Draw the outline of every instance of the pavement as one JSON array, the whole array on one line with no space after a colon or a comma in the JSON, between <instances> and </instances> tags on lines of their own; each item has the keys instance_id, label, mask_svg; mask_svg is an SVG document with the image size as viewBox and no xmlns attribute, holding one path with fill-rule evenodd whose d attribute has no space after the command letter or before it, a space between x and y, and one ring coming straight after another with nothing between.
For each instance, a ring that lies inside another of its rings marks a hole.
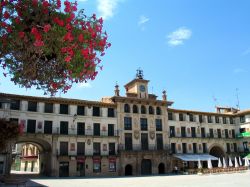
<instances>
[{"instance_id":1,"label":"pavement","mask_svg":"<svg viewBox=\"0 0 250 187\"><path fill-rule=\"evenodd\" d=\"M32 179L26 183L26 187L84 187L131 187L250 187L250 171L247 171L243 173L212 174L206 175L170 175L155 176L133 177L126 177L104 178L42 178L44 179L36 178ZM7 187L13 187L10 185L4 185Z\"/></svg>"}]
</instances>

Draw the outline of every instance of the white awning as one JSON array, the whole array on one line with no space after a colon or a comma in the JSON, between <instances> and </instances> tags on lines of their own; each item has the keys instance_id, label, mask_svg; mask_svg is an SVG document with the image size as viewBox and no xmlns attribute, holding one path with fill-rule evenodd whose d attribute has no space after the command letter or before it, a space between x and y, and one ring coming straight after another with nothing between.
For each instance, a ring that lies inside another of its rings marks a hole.
<instances>
[{"instance_id":1,"label":"white awning","mask_svg":"<svg viewBox=\"0 0 250 187\"><path fill-rule=\"evenodd\" d=\"M208 154L177 154L173 155L173 156L180 159L184 161L199 161L197 160L203 161L207 161L209 159L214 160L218 160L218 158Z\"/></svg>"}]
</instances>

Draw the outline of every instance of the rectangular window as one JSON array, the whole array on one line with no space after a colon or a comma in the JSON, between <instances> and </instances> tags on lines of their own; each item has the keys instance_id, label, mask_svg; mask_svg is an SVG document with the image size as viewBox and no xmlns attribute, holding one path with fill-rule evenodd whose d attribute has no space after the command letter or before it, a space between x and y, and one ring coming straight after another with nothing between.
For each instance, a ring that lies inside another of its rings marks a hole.
<instances>
[{"instance_id":1,"label":"rectangular window","mask_svg":"<svg viewBox=\"0 0 250 187\"><path fill-rule=\"evenodd\" d=\"M85 123L83 122L78 122L77 125L77 135L85 135Z\"/></svg>"},{"instance_id":2,"label":"rectangular window","mask_svg":"<svg viewBox=\"0 0 250 187\"><path fill-rule=\"evenodd\" d=\"M222 137L221 133L221 129L217 129L217 134L218 138L221 138Z\"/></svg>"},{"instance_id":3,"label":"rectangular window","mask_svg":"<svg viewBox=\"0 0 250 187\"><path fill-rule=\"evenodd\" d=\"M214 138L214 136L213 129L209 129L209 136L210 138Z\"/></svg>"},{"instance_id":4,"label":"rectangular window","mask_svg":"<svg viewBox=\"0 0 250 187\"><path fill-rule=\"evenodd\" d=\"M205 128L203 126L201 129L201 137L203 138L207 137L206 136Z\"/></svg>"},{"instance_id":5,"label":"rectangular window","mask_svg":"<svg viewBox=\"0 0 250 187\"><path fill-rule=\"evenodd\" d=\"M227 153L231 153L230 144L231 143L226 143L227 151Z\"/></svg>"},{"instance_id":6,"label":"rectangular window","mask_svg":"<svg viewBox=\"0 0 250 187\"><path fill-rule=\"evenodd\" d=\"M144 150L148 150L148 134L146 133L141 133L141 149Z\"/></svg>"},{"instance_id":7,"label":"rectangular window","mask_svg":"<svg viewBox=\"0 0 250 187\"><path fill-rule=\"evenodd\" d=\"M85 142L77 142L77 156L81 156L85 155Z\"/></svg>"},{"instance_id":8,"label":"rectangular window","mask_svg":"<svg viewBox=\"0 0 250 187\"><path fill-rule=\"evenodd\" d=\"M100 107L93 107L93 116L100 116Z\"/></svg>"},{"instance_id":9,"label":"rectangular window","mask_svg":"<svg viewBox=\"0 0 250 187\"><path fill-rule=\"evenodd\" d=\"M184 121L184 116L181 112L179 115L179 121Z\"/></svg>"},{"instance_id":10,"label":"rectangular window","mask_svg":"<svg viewBox=\"0 0 250 187\"><path fill-rule=\"evenodd\" d=\"M234 152L237 153L238 152L237 147L237 143L233 143L234 147Z\"/></svg>"},{"instance_id":11,"label":"rectangular window","mask_svg":"<svg viewBox=\"0 0 250 187\"><path fill-rule=\"evenodd\" d=\"M0 174L3 174L4 170L4 162L2 161L0 161Z\"/></svg>"},{"instance_id":12,"label":"rectangular window","mask_svg":"<svg viewBox=\"0 0 250 187\"><path fill-rule=\"evenodd\" d=\"M163 138L162 134L156 134L157 148L157 150L163 150Z\"/></svg>"},{"instance_id":13,"label":"rectangular window","mask_svg":"<svg viewBox=\"0 0 250 187\"><path fill-rule=\"evenodd\" d=\"M245 116L240 116L240 123L245 123Z\"/></svg>"},{"instance_id":14,"label":"rectangular window","mask_svg":"<svg viewBox=\"0 0 250 187\"><path fill-rule=\"evenodd\" d=\"M186 143L182 143L182 150L184 154L187 153L187 148Z\"/></svg>"},{"instance_id":15,"label":"rectangular window","mask_svg":"<svg viewBox=\"0 0 250 187\"><path fill-rule=\"evenodd\" d=\"M94 158L93 163L93 172L96 173L100 173L101 171L101 163L100 159L95 160Z\"/></svg>"},{"instance_id":16,"label":"rectangular window","mask_svg":"<svg viewBox=\"0 0 250 187\"><path fill-rule=\"evenodd\" d=\"M96 155L100 155L101 154L100 143L94 142L93 145L93 155L95 156Z\"/></svg>"},{"instance_id":17,"label":"rectangular window","mask_svg":"<svg viewBox=\"0 0 250 187\"><path fill-rule=\"evenodd\" d=\"M173 113L172 112L168 112L168 120L173 120Z\"/></svg>"},{"instance_id":18,"label":"rectangular window","mask_svg":"<svg viewBox=\"0 0 250 187\"><path fill-rule=\"evenodd\" d=\"M197 153L197 144L195 143L193 143L193 153Z\"/></svg>"},{"instance_id":19,"label":"rectangular window","mask_svg":"<svg viewBox=\"0 0 250 187\"><path fill-rule=\"evenodd\" d=\"M116 161L109 161L109 172L115 172L116 170Z\"/></svg>"},{"instance_id":20,"label":"rectangular window","mask_svg":"<svg viewBox=\"0 0 250 187\"><path fill-rule=\"evenodd\" d=\"M30 120L30 118L27 122L27 133L35 133L36 131L36 120Z\"/></svg>"},{"instance_id":21,"label":"rectangular window","mask_svg":"<svg viewBox=\"0 0 250 187\"><path fill-rule=\"evenodd\" d=\"M68 135L68 122L66 121L61 121L60 124L60 134Z\"/></svg>"},{"instance_id":22,"label":"rectangular window","mask_svg":"<svg viewBox=\"0 0 250 187\"><path fill-rule=\"evenodd\" d=\"M68 142L60 142L60 155L65 156L69 155L68 154Z\"/></svg>"},{"instance_id":23,"label":"rectangular window","mask_svg":"<svg viewBox=\"0 0 250 187\"><path fill-rule=\"evenodd\" d=\"M115 155L115 143L109 143L109 155Z\"/></svg>"},{"instance_id":24,"label":"rectangular window","mask_svg":"<svg viewBox=\"0 0 250 187\"><path fill-rule=\"evenodd\" d=\"M233 128L232 133L232 138L236 138L235 134L235 130Z\"/></svg>"},{"instance_id":25,"label":"rectangular window","mask_svg":"<svg viewBox=\"0 0 250 187\"><path fill-rule=\"evenodd\" d=\"M208 123L212 123L212 116L208 116L207 115Z\"/></svg>"},{"instance_id":26,"label":"rectangular window","mask_svg":"<svg viewBox=\"0 0 250 187\"><path fill-rule=\"evenodd\" d=\"M28 111L37 112L37 102L28 101Z\"/></svg>"},{"instance_id":27,"label":"rectangular window","mask_svg":"<svg viewBox=\"0 0 250 187\"><path fill-rule=\"evenodd\" d=\"M148 118L140 118L141 131L142 130L147 131L148 130L147 119Z\"/></svg>"},{"instance_id":28,"label":"rectangular window","mask_svg":"<svg viewBox=\"0 0 250 187\"><path fill-rule=\"evenodd\" d=\"M171 153L174 154L176 153L176 144L175 143L171 143Z\"/></svg>"},{"instance_id":29,"label":"rectangular window","mask_svg":"<svg viewBox=\"0 0 250 187\"><path fill-rule=\"evenodd\" d=\"M10 109L13 110L20 110L20 100L11 100Z\"/></svg>"},{"instance_id":30,"label":"rectangular window","mask_svg":"<svg viewBox=\"0 0 250 187\"><path fill-rule=\"evenodd\" d=\"M4 103L0 102L0 108L3 108L3 104ZM1 163L1 162L0 161L0 163Z\"/></svg>"},{"instance_id":31,"label":"rectangular window","mask_svg":"<svg viewBox=\"0 0 250 187\"><path fill-rule=\"evenodd\" d=\"M230 117L230 124L234 124L234 118Z\"/></svg>"},{"instance_id":32,"label":"rectangular window","mask_svg":"<svg viewBox=\"0 0 250 187\"><path fill-rule=\"evenodd\" d=\"M228 129L225 129L225 138L229 138L229 136Z\"/></svg>"},{"instance_id":33,"label":"rectangular window","mask_svg":"<svg viewBox=\"0 0 250 187\"><path fill-rule=\"evenodd\" d=\"M130 117L124 117L124 129L127 130L132 130L132 118Z\"/></svg>"},{"instance_id":34,"label":"rectangular window","mask_svg":"<svg viewBox=\"0 0 250 187\"><path fill-rule=\"evenodd\" d=\"M125 133L125 150L132 150L133 146L132 145L132 133Z\"/></svg>"},{"instance_id":35,"label":"rectangular window","mask_svg":"<svg viewBox=\"0 0 250 187\"><path fill-rule=\"evenodd\" d=\"M220 123L220 121L219 116L215 116L215 121L216 123Z\"/></svg>"},{"instance_id":36,"label":"rectangular window","mask_svg":"<svg viewBox=\"0 0 250 187\"><path fill-rule=\"evenodd\" d=\"M108 124L108 136L114 136L114 124Z\"/></svg>"},{"instance_id":37,"label":"rectangular window","mask_svg":"<svg viewBox=\"0 0 250 187\"><path fill-rule=\"evenodd\" d=\"M108 108L108 117L115 117L114 108Z\"/></svg>"},{"instance_id":38,"label":"rectangular window","mask_svg":"<svg viewBox=\"0 0 250 187\"><path fill-rule=\"evenodd\" d=\"M189 114L189 120L190 122L194 122L194 118L193 114Z\"/></svg>"},{"instance_id":39,"label":"rectangular window","mask_svg":"<svg viewBox=\"0 0 250 187\"><path fill-rule=\"evenodd\" d=\"M79 106L78 104L77 109L77 115L79 115L84 116L85 114L85 107L83 106Z\"/></svg>"},{"instance_id":40,"label":"rectangular window","mask_svg":"<svg viewBox=\"0 0 250 187\"><path fill-rule=\"evenodd\" d=\"M94 136L100 136L100 123L94 123Z\"/></svg>"},{"instance_id":41,"label":"rectangular window","mask_svg":"<svg viewBox=\"0 0 250 187\"><path fill-rule=\"evenodd\" d=\"M202 143L203 153L207 153L207 144L206 143Z\"/></svg>"},{"instance_id":42,"label":"rectangular window","mask_svg":"<svg viewBox=\"0 0 250 187\"><path fill-rule=\"evenodd\" d=\"M60 104L60 114L69 114L69 106L66 104Z\"/></svg>"},{"instance_id":43,"label":"rectangular window","mask_svg":"<svg viewBox=\"0 0 250 187\"><path fill-rule=\"evenodd\" d=\"M53 103L45 103L44 108L44 113L53 113Z\"/></svg>"},{"instance_id":44,"label":"rectangular window","mask_svg":"<svg viewBox=\"0 0 250 187\"><path fill-rule=\"evenodd\" d=\"M191 127L191 135L194 139L196 136L196 128L195 127Z\"/></svg>"},{"instance_id":45,"label":"rectangular window","mask_svg":"<svg viewBox=\"0 0 250 187\"><path fill-rule=\"evenodd\" d=\"M223 117L223 124L227 124L227 118L225 117Z\"/></svg>"},{"instance_id":46,"label":"rectangular window","mask_svg":"<svg viewBox=\"0 0 250 187\"><path fill-rule=\"evenodd\" d=\"M173 126L168 127L170 128L170 137L175 137L175 127Z\"/></svg>"},{"instance_id":47,"label":"rectangular window","mask_svg":"<svg viewBox=\"0 0 250 187\"><path fill-rule=\"evenodd\" d=\"M53 122L51 121L44 121L44 134L52 134L52 132Z\"/></svg>"},{"instance_id":48,"label":"rectangular window","mask_svg":"<svg viewBox=\"0 0 250 187\"><path fill-rule=\"evenodd\" d=\"M186 127L181 127L181 137L186 137Z\"/></svg>"},{"instance_id":49,"label":"rectangular window","mask_svg":"<svg viewBox=\"0 0 250 187\"><path fill-rule=\"evenodd\" d=\"M156 131L162 131L162 119L155 119L156 127Z\"/></svg>"},{"instance_id":50,"label":"rectangular window","mask_svg":"<svg viewBox=\"0 0 250 187\"><path fill-rule=\"evenodd\" d=\"M201 115L199 115L199 122L202 123L203 123L203 116Z\"/></svg>"}]
</instances>

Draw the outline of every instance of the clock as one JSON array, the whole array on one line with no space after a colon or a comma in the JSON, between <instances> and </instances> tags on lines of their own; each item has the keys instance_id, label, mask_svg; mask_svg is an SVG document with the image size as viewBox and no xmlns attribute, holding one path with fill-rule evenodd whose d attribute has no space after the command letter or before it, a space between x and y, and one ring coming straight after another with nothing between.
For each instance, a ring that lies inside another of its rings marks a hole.
<instances>
[{"instance_id":1,"label":"clock","mask_svg":"<svg viewBox=\"0 0 250 187\"><path fill-rule=\"evenodd\" d=\"M145 92L145 90L146 90L144 85L140 85L139 89L140 89L141 92Z\"/></svg>"}]
</instances>

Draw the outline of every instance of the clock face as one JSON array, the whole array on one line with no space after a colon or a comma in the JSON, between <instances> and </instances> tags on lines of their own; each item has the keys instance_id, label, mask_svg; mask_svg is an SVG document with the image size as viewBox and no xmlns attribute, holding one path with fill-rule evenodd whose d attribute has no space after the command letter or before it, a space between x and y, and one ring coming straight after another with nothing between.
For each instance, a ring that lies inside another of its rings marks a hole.
<instances>
[{"instance_id":1,"label":"clock face","mask_svg":"<svg viewBox=\"0 0 250 187\"><path fill-rule=\"evenodd\" d=\"M140 89L141 92L145 92L145 90L146 90L144 85L140 85L139 89Z\"/></svg>"}]
</instances>

